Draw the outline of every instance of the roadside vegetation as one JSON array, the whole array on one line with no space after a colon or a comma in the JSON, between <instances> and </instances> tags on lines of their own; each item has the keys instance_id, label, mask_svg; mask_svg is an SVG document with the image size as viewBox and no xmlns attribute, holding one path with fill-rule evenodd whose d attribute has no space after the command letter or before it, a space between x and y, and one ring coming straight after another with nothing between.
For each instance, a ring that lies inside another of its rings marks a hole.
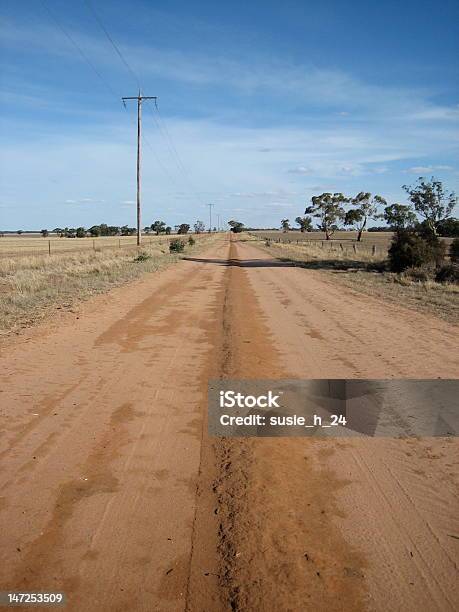
<instances>
[{"instance_id":1,"label":"roadside vegetation","mask_svg":"<svg viewBox=\"0 0 459 612\"><path fill-rule=\"evenodd\" d=\"M436 281L429 268L413 268L399 273L390 271L387 258L381 251L375 256L368 250L342 251L337 244L334 248L321 247L321 242L292 244L278 243L256 237L262 248L280 260L294 263L299 266L314 270L319 270L329 277L330 281L339 283L358 292L434 314L450 322L459 323L459 285L449 280L445 282Z\"/></svg>"},{"instance_id":2,"label":"roadside vegetation","mask_svg":"<svg viewBox=\"0 0 459 612\"><path fill-rule=\"evenodd\" d=\"M409 204L388 203L383 197L362 191L352 198L340 193L325 193L312 197L310 206L305 209L305 217L297 217L295 221L303 235L313 232L313 218L318 220L317 229L325 234L325 241L313 240L308 241L296 240L297 245L291 245L291 239L274 242L270 239L269 234L265 235L265 248L278 258L296 263L305 267L321 269L333 274L344 284L356 290L430 311L450 321L458 322L459 274L459 221L451 216L457 203L455 192L447 192L441 182L432 177L430 181L420 177L415 185L403 186L408 196ZM387 225L383 229L392 231L392 238L386 249L378 248L373 244L370 249L361 246L362 237L371 219L383 219ZM356 234L356 240L333 241L332 236L346 226L352 228ZM280 224L281 232L290 232L289 219L283 218ZM445 235L454 237L450 244L440 237ZM263 239L263 234L257 234L257 239Z\"/></svg>"},{"instance_id":3,"label":"roadside vegetation","mask_svg":"<svg viewBox=\"0 0 459 612\"><path fill-rule=\"evenodd\" d=\"M115 286L137 279L146 273L155 271L176 261L188 253L209 244L215 237L211 235L200 238L200 242L184 241L182 250L169 249L169 244L155 244L142 246L140 250L135 247L128 249L109 249L98 252L62 253L54 255L44 255L4 258L0 258L0 334L4 334L30 325L48 315L56 309L71 309L79 301L84 300L98 293L104 292Z\"/></svg>"}]
</instances>

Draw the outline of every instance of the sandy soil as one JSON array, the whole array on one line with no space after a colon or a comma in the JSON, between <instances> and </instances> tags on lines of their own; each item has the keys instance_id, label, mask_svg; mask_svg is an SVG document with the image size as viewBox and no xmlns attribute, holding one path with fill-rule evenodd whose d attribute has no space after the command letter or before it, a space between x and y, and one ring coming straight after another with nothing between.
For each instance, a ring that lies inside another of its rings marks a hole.
<instances>
[{"instance_id":1,"label":"sandy soil","mask_svg":"<svg viewBox=\"0 0 459 612\"><path fill-rule=\"evenodd\" d=\"M318 272L282 264L248 243L223 240L201 255L107 294L1 345L0 398L2 423L0 590L64 590L71 610L301 611L306 610L454 610L459 600L456 581L458 556L458 441L444 438L399 440L209 439L206 433L206 384L210 377L273 378L368 377L456 377L458 371L457 330L439 320L338 288Z\"/></svg>"}]
</instances>

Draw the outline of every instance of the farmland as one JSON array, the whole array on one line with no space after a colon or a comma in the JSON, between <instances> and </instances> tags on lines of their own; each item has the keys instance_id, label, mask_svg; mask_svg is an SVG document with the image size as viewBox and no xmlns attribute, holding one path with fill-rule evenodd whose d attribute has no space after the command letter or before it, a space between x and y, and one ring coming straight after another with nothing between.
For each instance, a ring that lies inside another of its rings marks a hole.
<instances>
[{"instance_id":1,"label":"farmland","mask_svg":"<svg viewBox=\"0 0 459 612\"><path fill-rule=\"evenodd\" d=\"M324 232L308 232L290 231L286 232L280 231L270 231L258 230L250 233L256 237L280 243L291 244L298 244L307 243L332 251L336 251L340 250L346 253L369 253L378 257L385 257L393 236L393 232L368 232L364 233L361 242L356 242L357 232L351 231L338 231L333 234L332 239L327 241ZM441 238L447 245L451 244L452 238Z\"/></svg>"},{"instance_id":2,"label":"farmland","mask_svg":"<svg viewBox=\"0 0 459 612\"><path fill-rule=\"evenodd\" d=\"M136 236L113 236L90 238L69 238L53 236L43 237L38 234L33 235L27 234L22 236L8 235L0 236L0 258L5 257L29 256L45 254L72 253L119 249L129 249L136 248ZM158 245L168 245L170 239L177 236L149 235L142 236L142 244L146 247ZM206 234L192 234L196 238L200 238Z\"/></svg>"}]
</instances>

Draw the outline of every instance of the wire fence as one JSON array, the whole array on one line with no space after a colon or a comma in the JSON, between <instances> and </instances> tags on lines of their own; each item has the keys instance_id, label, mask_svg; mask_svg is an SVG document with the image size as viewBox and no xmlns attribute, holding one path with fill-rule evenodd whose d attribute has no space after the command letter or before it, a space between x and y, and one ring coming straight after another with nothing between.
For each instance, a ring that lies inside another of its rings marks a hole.
<instances>
[{"instance_id":1,"label":"wire fence","mask_svg":"<svg viewBox=\"0 0 459 612\"><path fill-rule=\"evenodd\" d=\"M81 238L12 238L6 237L0 238L0 258L21 257L40 255L46 255L67 254L85 252L99 252L104 250L123 249L140 249L154 246L163 247L168 246L171 239L179 238L187 240L191 235L196 240L208 235L207 233L197 234L173 234L166 236L142 236L141 246L137 246L136 236L116 237Z\"/></svg>"}]
</instances>

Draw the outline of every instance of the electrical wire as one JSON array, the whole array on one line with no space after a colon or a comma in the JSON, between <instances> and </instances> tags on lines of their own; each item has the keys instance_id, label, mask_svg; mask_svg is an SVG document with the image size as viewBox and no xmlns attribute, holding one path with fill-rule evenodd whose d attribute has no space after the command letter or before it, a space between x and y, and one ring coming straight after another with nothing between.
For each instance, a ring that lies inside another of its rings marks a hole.
<instances>
[{"instance_id":1,"label":"electrical wire","mask_svg":"<svg viewBox=\"0 0 459 612\"><path fill-rule=\"evenodd\" d=\"M140 91L141 88L140 80L137 75L130 65L127 61L117 45L100 18L97 13L93 6L89 0L84 0L89 9L93 15L95 19L107 38L115 51L129 72L136 82Z\"/></svg>"}]
</instances>

